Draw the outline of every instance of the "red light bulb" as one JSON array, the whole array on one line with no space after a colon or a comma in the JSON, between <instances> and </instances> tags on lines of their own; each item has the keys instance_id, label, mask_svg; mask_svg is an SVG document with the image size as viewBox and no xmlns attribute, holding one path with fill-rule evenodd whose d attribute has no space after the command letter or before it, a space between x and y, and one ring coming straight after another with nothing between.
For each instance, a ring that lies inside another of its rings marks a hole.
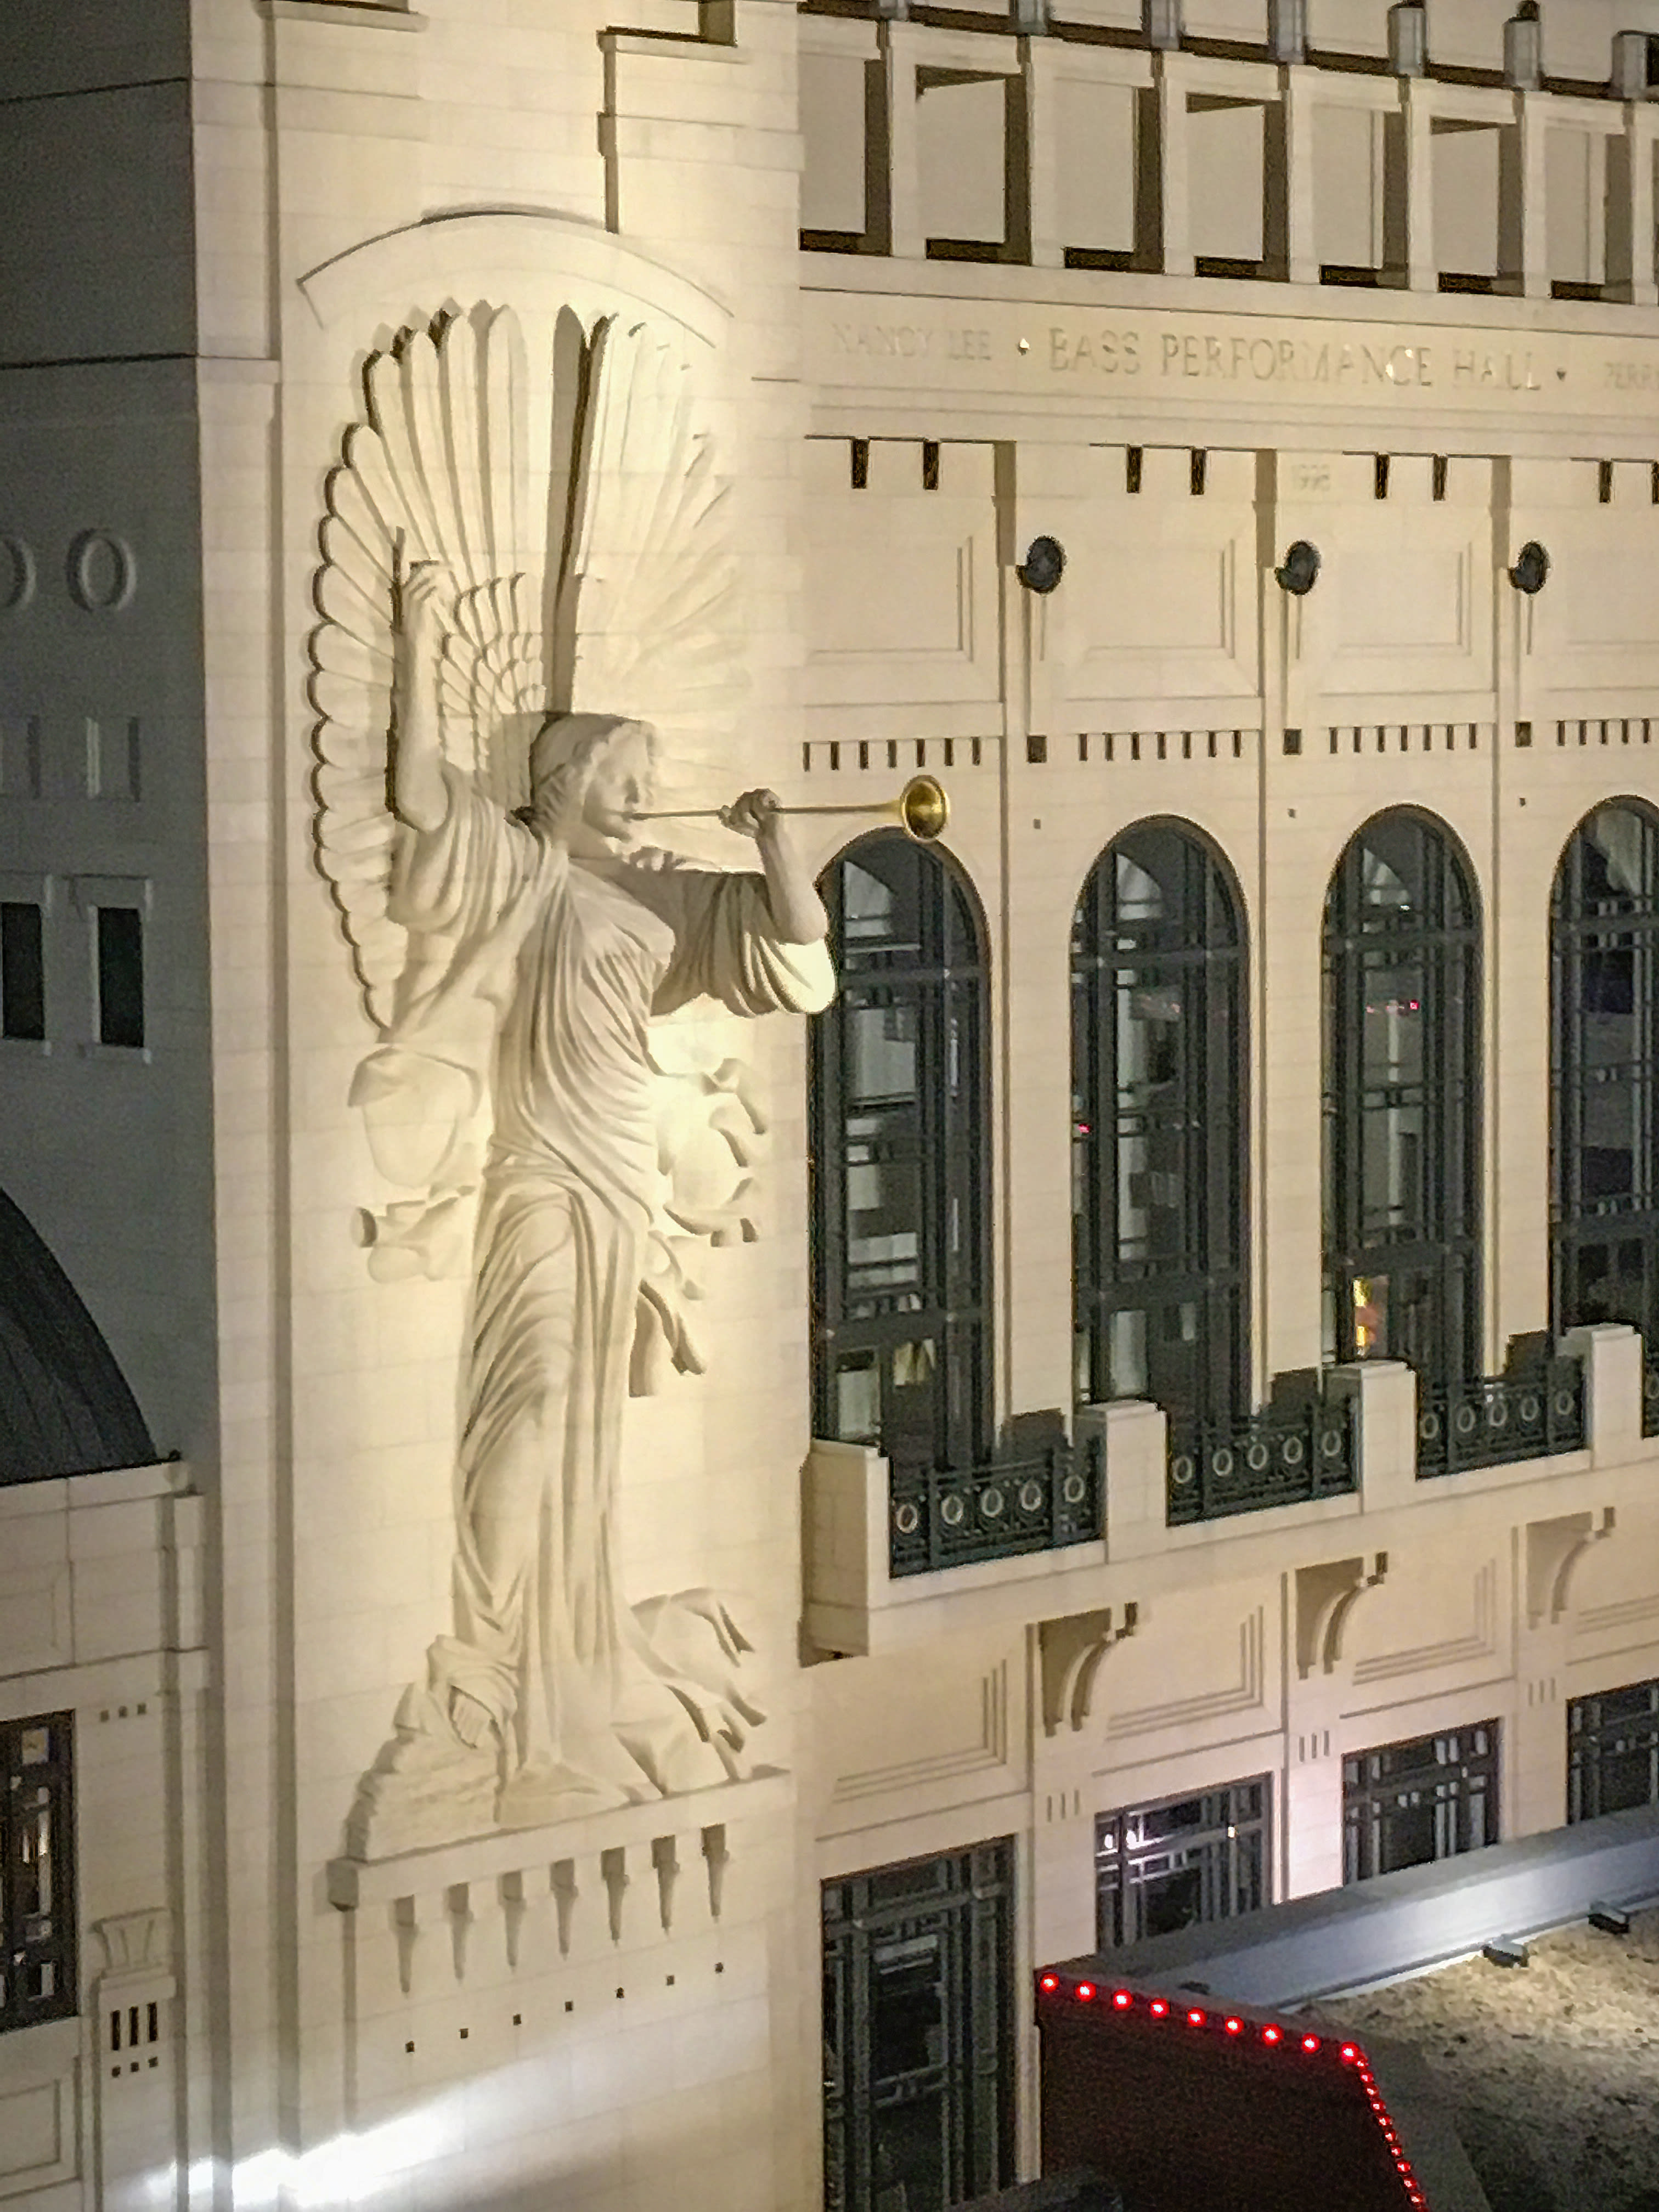
<instances>
[{"instance_id":1,"label":"red light bulb","mask_svg":"<svg viewBox=\"0 0 1659 2212\"><path fill-rule=\"evenodd\" d=\"M1225 2030L1229 2034L1237 2035L1242 2032L1242 2023L1237 2017L1229 2017L1224 2023Z\"/></svg>"},{"instance_id":2,"label":"red light bulb","mask_svg":"<svg viewBox=\"0 0 1659 2212\"><path fill-rule=\"evenodd\" d=\"M1205 2024L1206 2015L1202 2010L1196 2008L1188 2010L1187 2016L1189 2024L1195 2026L1201 2026Z\"/></svg>"},{"instance_id":3,"label":"red light bulb","mask_svg":"<svg viewBox=\"0 0 1659 2212\"><path fill-rule=\"evenodd\" d=\"M1319 2038L1310 2034L1302 2038L1302 2048L1304 2052L1313 2053L1320 2048Z\"/></svg>"},{"instance_id":4,"label":"red light bulb","mask_svg":"<svg viewBox=\"0 0 1659 2212\"><path fill-rule=\"evenodd\" d=\"M1040 1988L1045 1992L1054 1992L1058 1987L1058 1978L1051 1974L1046 1974L1041 1978Z\"/></svg>"},{"instance_id":5,"label":"red light bulb","mask_svg":"<svg viewBox=\"0 0 1659 2212\"><path fill-rule=\"evenodd\" d=\"M1130 1992L1121 1990L1114 1993L1113 2001L1114 2006L1120 2009L1127 2008L1132 2005L1133 1999Z\"/></svg>"},{"instance_id":6,"label":"red light bulb","mask_svg":"<svg viewBox=\"0 0 1659 2212\"><path fill-rule=\"evenodd\" d=\"M1080 2001L1086 2002L1091 2001L1095 1995L1095 1988L1091 1983L1085 1982L1079 1984L1076 1990L1076 1996Z\"/></svg>"},{"instance_id":7,"label":"red light bulb","mask_svg":"<svg viewBox=\"0 0 1659 2212\"><path fill-rule=\"evenodd\" d=\"M1162 2018L1167 2014L1169 2008L1168 2004L1161 1999L1155 1999L1151 2002L1150 2010L1153 2016Z\"/></svg>"},{"instance_id":8,"label":"red light bulb","mask_svg":"<svg viewBox=\"0 0 1659 2212\"><path fill-rule=\"evenodd\" d=\"M1263 2029L1263 2040L1271 2045L1277 2045L1281 2039L1281 2030L1271 2025Z\"/></svg>"}]
</instances>

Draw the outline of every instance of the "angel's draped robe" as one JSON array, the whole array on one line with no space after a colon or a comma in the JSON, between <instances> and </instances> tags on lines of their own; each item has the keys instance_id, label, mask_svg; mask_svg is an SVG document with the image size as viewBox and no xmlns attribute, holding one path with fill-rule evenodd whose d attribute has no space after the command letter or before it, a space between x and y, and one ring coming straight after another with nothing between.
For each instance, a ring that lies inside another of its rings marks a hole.
<instances>
[{"instance_id":1,"label":"angel's draped robe","mask_svg":"<svg viewBox=\"0 0 1659 2212\"><path fill-rule=\"evenodd\" d=\"M825 945L788 945L777 935L762 877L689 868L576 862L447 769L448 814L437 830L400 829L390 914L411 932L402 1041L441 1054L459 1000L494 1010L493 1127L479 1201L466 1412L459 1454L455 1632L433 1647L434 1691L468 1692L491 1715L506 1753L500 1817L519 1821L556 1816L584 1791L635 1796L721 1774L707 1765L713 1735L741 1733L722 1686L661 1658L617 1588L615 1522L621 1437L639 1284L659 1176L648 1021L706 994L739 1015L821 1010L835 994Z\"/></svg>"}]
</instances>

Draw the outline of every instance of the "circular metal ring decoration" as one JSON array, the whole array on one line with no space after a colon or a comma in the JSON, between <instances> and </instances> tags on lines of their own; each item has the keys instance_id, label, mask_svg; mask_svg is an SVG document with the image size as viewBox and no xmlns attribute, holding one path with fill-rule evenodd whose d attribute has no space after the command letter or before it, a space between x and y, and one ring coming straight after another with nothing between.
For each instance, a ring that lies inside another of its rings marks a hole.
<instances>
[{"instance_id":1,"label":"circular metal ring decoration","mask_svg":"<svg viewBox=\"0 0 1659 2212\"><path fill-rule=\"evenodd\" d=\"M1283 563L1274 570L1275 581L1291 596L1300 598L1310 592L1317 580L1322 569L1322 556L1317 548L1307 539L1298 539L1291 544L1286 551Z\"/></svg>"},{"instance_id":2,"label":"circular metal ring decoration","mask_svg":"<svg viewBox=\"0 0 1659 2212\"><path fill-rule=\"evenodd\" d=\"M1016 573L1024 586L1036 595L1048 595L1059 586L1066 564L1064 547L1053 536L1041 535L1032 540Z\"/></svg>"},{"instance_id":3,"label":"circular metal ring decoration","mask_svg":"<svg viewBox=\"0 0 1659 2212\"><path fill-rule=\"evenodd\" d=\"M1529 540L1522 547L1508 572L1509 579L1514 587L1527 597L1534 596L1542 590L1551 573L1551 557L1547 549L1537 540Z\"/></svg>"}]
</instances>

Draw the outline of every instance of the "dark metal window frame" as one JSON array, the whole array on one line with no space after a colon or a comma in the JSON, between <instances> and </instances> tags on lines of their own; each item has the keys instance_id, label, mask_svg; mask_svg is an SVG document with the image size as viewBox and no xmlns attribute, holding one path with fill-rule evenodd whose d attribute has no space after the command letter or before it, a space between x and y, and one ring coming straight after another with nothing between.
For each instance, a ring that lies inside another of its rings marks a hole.
<instances>
[{"instance_id":1,"label":"dark metal window frame","mask_svg":"<svg viewBox=\"0 0 1659 2212\"><path fill-rule=\"evenodd\" d=\"M894 2107L937 2098L940 2104L943 2203L956 2204L1006 2186L1013 2178L1015 2015L1013 1911L1016 1858L1012 1838L875 1870L823 1885L824 2203L827 2212L878 2212L883 2202L876 2173L881 2115ZM896 1957L911 1948L924 1966L930 1946L942 1972L940 2046L915 2067L881 2073L876 2047L882 1954Z\"/></svg>"},{"instance_id":2,"label":"dark metal window frame","mask_svg":"<svg viewBox=\"0 0 1659 2212\"><path fill-rule=\"evenodd\" d=\"M1424 812L1402 807L1373 817L1349 841L1333 872L1326 900L1322 939L1324 1279L1335 1322L1329 1353L1340 1364L1363 1356L1355 1322L1355 1285L1369 1276L1427 1276L1438 1311L1417 1363L1423 1382L1439 1388L1480 1373L1481 1077L1484 1029L1480 908L1474 874L1449 826ZM1409 1234L1369 1234L1364 1223L1364 1164L1366 1120L1399 1105L1421 1102L1422 1213ZM1419 1083L1366 1086L1364 1066L1368 977L1378 969L1396 969L1415 961L1419 969L1424 1024ZM1383 824L1413 827L1424 839L1425 915L1397 921L1364 900L1364 865L1369 844Z\"/></svg>"},{"instance_id":3,"label":"dark metal window frame","mask_svg":"<svg viewBox=\"0 0 1659 2212\"><path fill-rule=\"evenodd\" d=\"M1607 1810L1630 1809L1634 1803L1659 1803L1659 1677L1568 1701L1568 1823L1601 1817ZM1631 1799L1621 1791L1619 1804L1608 1807L1608 1763L1613 1759L1644 1759L1647 1768L1647 1792L1642 1799Z\"/></svg>"},{"instance_id":4,"label":"dark metal window frame","mask_svg":"<svg viewBox=\"0 0 1659 2212\"><path fill-rule=\"evenodd\" d=\"M1437 1863L1498 1841L1500 1724L1491 1720L1351 1753L1343 1759L1344 1881L1346 1885L1411 1864ZM1388 1847L1389 1820L1417 1812L1426 1799L1433 1807L1433 1848L1427 1858L1396 1860Z\"/></svg>"},{"instance_id":5,"label":"dark metal window frame","mask_svg":"<svg viewBox=\"0 0 1659 2212\"><path fill-rule=\"evenodd\" d=\"M1224 1426L1249 1406L1248 945L1242 892L1224 856L1192 823L1154 817L1123 830L1098 856L1074 909L1070 956L1073 1119L1073 1272L1077 1381L1085 1402L1125 1395L1114 1386L1109 1337L1117 1314L1146 1312L1150 1369L1156 1317L1191 1309L1194 1322L1193 1388L1151 1389L1172 1417ZM1125 1257L1120 1212L1123 1146L1144 1135L1150 1159L1162 1149L1177 1183L1178 1234L1172 1246ZM1122 994L1164 991L1178 994L1174 1070L1164 1098L1133 1099L1121 1066ZM1176 913L1152 920L1120 911L1116 863L1121 856L1163 883L1149 860L1175 859L1181 880ZM1158 840L1169 841L1164 855L1150 849Z\"/></svg>"},{"instance_id":6,"label":"dark metal window frame","mask_svg":"<svg viewBox=\"0 0 1659 2212\"><path fill-rule=\"evenodd\" d=\"M1269 1902L1272 1880L1272 1778L1264 1776L1096 1816L1097 1946L1103 1953L1145 1939L1145 1894L1168 1861L1197 1864L1205 1905L1199 1920L1206 1923L1234 1917ZM1200 1808L1198 1820L1190 1827L1146 1832L1159 1818L1190 1806ZM1250 1844L1255 1844L1255 1880L1251 1881Z\"/></svg>"},{"instance_id":7,"label":"dark metal window frame","mask_svg":"<svg viewBox=\"0 0 1659 2212\"><path fill-rule=\"evenodd\" d=\"M1557 1334L1589 1322L1622 1319L1640 1329L1650 1351L1659 1350L1659 817L1646 804L1624 796L1604 803L1581 821L1563 851L1553 886L1550 922L1551 1010L1551 1316ZM1586 1135L1592 1116L1592 1095L1613 1078L1637 1092L1632 1189L1627 1194L1596 1194ZM1630 960L1631 1017L1637 1033L1635 1055L1621 1065L1603 1060L1592 1051L1588 1026L1602 983L1596 967L1609 957ZM1629 815L1638 827L1640 866L1638 888L1623 893L1591 879L1604 869L1589 828L1597 817L1615 811ZM1633 1300L1615 1297L1620 1311L1587 1306L1582 1296L1583 1257L1598 1248L1615 1254L1641 1280ZM1651 1427L1659 1407L1650 1402L1647 1424Z\"/></svg>"},{"instance_id":8,"label":"dark metal window frame","mask_svg":"<svg viewBox=\"0 0 1659 2212\"><path fill-rule=\"evenodd\" d=\"M70 1712L58 1712L0 1723L0 2033L74 2015L78 2009L77 1955L78 1911L74 1821L74 1721ZM31 1850L30 1832L41 1811L48 1816L50 1888L41 1911L37 1859ZM46 1756L32 1756L45 1738Z\"/></svg>"},{"instance_id":9,"label":"dark metal window frame","mask_svg":"<svg viewBox=\"0 0 1659 2212\"><path fill-rule=\"evenodd\" d=\"M896 1466L970 1468L989 1459L993 1423L991 1092L989 967L985 917L965 872L947 855L893 830L876 832L844 848L820 878L841 986L836 1003L811 1025L808 1154L811 1177L814 1430L826 1438L841 1433L835 1383L839 1364L848 1354L872 1353L879 1369L883 1432L877 1442ZM921 1194L920 1302L908 1307L851 1284L847 1232L848 1172L854 1149L853 1018L863 1007L908 1005L915 1019L918 1075L911 1126L902 1136L917 1165ZM844 867L877 853L915 867L921 943L913 954L848 942L845 927ZM890 1431L889 1364L899 1348L930 1334L936 1346L930 1436L924 1442Z\"/></svg>"}]
</instances>

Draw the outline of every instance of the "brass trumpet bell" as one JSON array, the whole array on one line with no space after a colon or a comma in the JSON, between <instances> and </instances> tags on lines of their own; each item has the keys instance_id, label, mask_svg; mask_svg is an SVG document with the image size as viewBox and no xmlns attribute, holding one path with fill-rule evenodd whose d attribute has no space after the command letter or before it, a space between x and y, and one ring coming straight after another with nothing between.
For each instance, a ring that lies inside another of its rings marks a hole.
<instances>
[{"instance_id":1,"label":"brass trumpet bell","mask_svg":"<svg viewBox=\"0 0 1659 2212\"><path fill-rule=\"evenodd\" d=\"M943 836L950 820L949 798L943 786L933 777L924 773L911 777L895 799L880 802L837 802L782 807L778 811L789 815L854 815L884 817L895 819L906 836L917 843L932 843ZM636 819L682 818L720 818L722 808L659 810L640 815Z\"/></svg>"},{"instance_id":2,"label":"brass trumpet bell","mask_svg":"<svg viewBox=\"0 0 1659 2212\"><path fill-rule=\"evenodd\" d=\"M948 794L936 778L920 773L908 780L890 807L905 834L915 842L925 844L937 841L945 832L949 823L950 811Z\"/></svg>"}]
</instances>

